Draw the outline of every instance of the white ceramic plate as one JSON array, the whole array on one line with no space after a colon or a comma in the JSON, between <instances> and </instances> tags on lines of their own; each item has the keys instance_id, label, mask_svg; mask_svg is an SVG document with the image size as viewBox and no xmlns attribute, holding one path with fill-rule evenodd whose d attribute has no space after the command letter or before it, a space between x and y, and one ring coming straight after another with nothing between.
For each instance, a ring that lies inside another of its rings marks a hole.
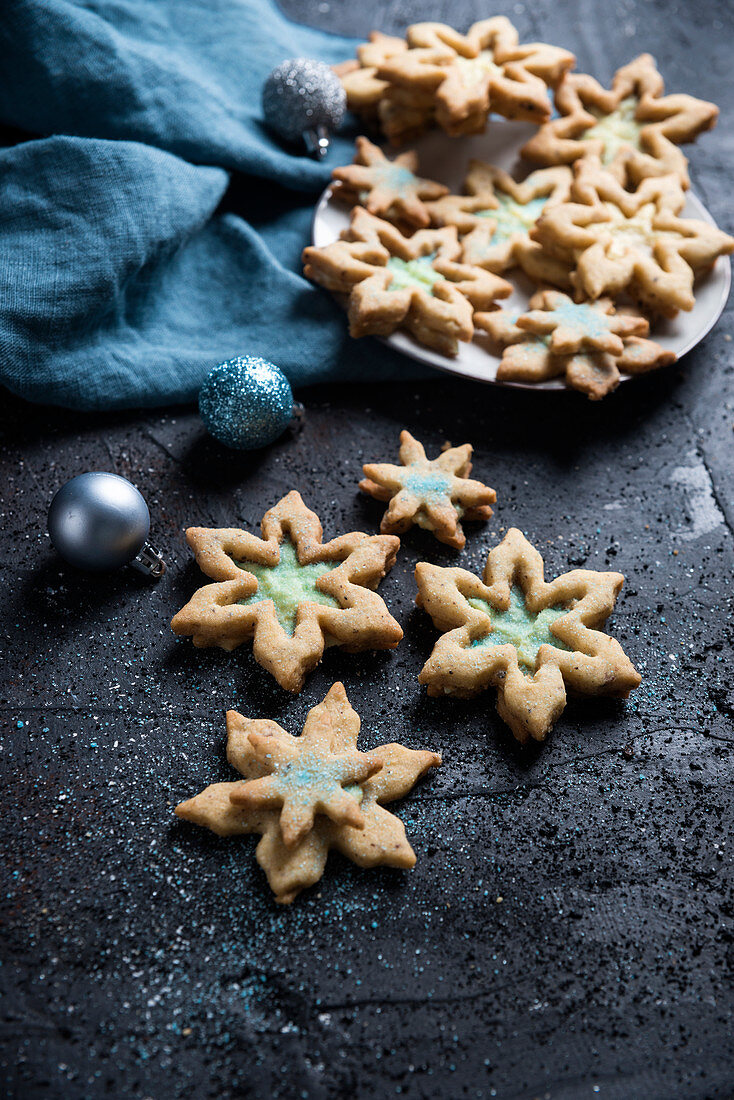
<instances>
[{"instance_id":1,"label":"white ceramic plate","mask_svg":"<svg viewBox=\"0 0 734 1100\"><path fill-rule=\"evenodd\" d=\"M420 159L420 174L446 184L453 192L460 192L470 158L482 159L511 172L519 166L519 150L537 129L531 124L493 119L485 135L450 139L438 131L426 136L414 145ZM653 336L665 348L674 351L679 358L700 342L718 320L727 301L731 282L731 267L728 257L720 257L712 269L696 282L696 303L690 312L680 312L674 319L657 322ZM385 339L388 345L408 356L442 370L484 382L530 388L563 390L567 388L561 378L533 384L511 382L497 383L496 376L499 359L478 342L461 343L458 355L454 358L443 355L416 342L406 333L398 332ZM331 197L331 188L326 188L317 205L312 224L312 243L320 248L336 240L349 223L349 210ZM514 271L509 276L517 288L511 297L501 301L502 308L525 308L534 288L530 281ZM715 225L712 217L694 194L689 191L682 216L700 219ZM632 376L622 374L622 381L629 381Z\"/></svg>"}]
</instances>

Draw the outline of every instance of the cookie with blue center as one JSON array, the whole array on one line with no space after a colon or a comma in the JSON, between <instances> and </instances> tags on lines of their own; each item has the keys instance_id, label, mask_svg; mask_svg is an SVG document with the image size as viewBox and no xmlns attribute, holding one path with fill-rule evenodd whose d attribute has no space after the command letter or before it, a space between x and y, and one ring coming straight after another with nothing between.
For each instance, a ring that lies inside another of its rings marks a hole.
<instances>
[{"instance_id":1,"label":"cookie with blue center","mask_svg":"<svg viewBox=\"0 0 734 1100\"><path fill-rule=\"evenodd\" d=\"M318 664L327 645L341 645L351 652L395 648L404 634L375 590L394 563L399 545L398 537L352 532L322 543L322 528L318 516L306 507L299 493L293 490L265 514L262 521L262 538L240 529L188 528L186 538L202 571L216 582L200 588L170 623L176 635L191 635L196 647L218 646L229 651L252 639L254 659L271 673L284 689L298 693L307 674Z\"/></svg>"},{"instance_id":2,"label":"cookie with blue center","mask_svg":"<svg viewBox=\"0 0 734 1100\"><path fill-rule=\"evenodd\" d=\"M464 194L446 196L427 203L427 209L433 225L455 225L461 236L463 261L497 273L518 267L536 282L570 287L570 265L547 255L539 244L531 239L530 232L543 211L569 198L573 173L566 166L535 171L520 183L506 172L488 163L472 159L463 187Z\"/></svg>"},{"instance_id":3,"label":"cookie with blue center","mask_svg":"<svg viewBox=\"0 0 734 1100\"><path fill-rule=\"evenodd\" d=\"M651 55L643 54L616 71L609 91L587 74L568 73L555 92L556 117L546 122L522 149L522 155L528 160L545 165L569 164L590 156L597 157L621 184L636 183L647 177L674 174L683 188L690 187L686 158L678 146L693 141L697 136L715 125L719 111L715 105L686 94L664 95L664 82Z\"/></svg>"},{"instance_id":4,"label":"cookie with blue center","mask_svg":"<svg viewBox=\"0 0 734 1100\"><path fill-rule=\"evenodd\" d=\"M512 293L512 284L481 268L460 262L461 250L456 228L420 229L407 238L396 226L371 214L361 206L352 211L350 225L337 241L322 247L309 246L303 251L304 275L346 301L350 335L356 338L368 335L386 336L399 329L406 329L419 342L451 357L457 354L460 341L470 341L474 332L472 320L474 309L491 309L496 299L507 297Z\"/></svg>"},{"instance_id":5,"label":"cookie with blue center","mask_svg":"<svg viewBox=\"0 0 734 1100\"><path fill-rule=\"evenodd\" d=\"M675 361L676 355L648 337L649 321L632 308L615 311L610 300L600 299L591 303L575 303L565 295L551 291L542 291L531 297L528 312L501 310L475 315L476 328L487 334L494 345L503 350L496 376L498 381L534 383L562 376L567 385L584 393L592 400L599 400L618 386L622 373L639 374L668 365Z\"/></svg>"},{"instance_id":6,"label":"cookie with blue center","mask_svg":"<svg viewBox=\"0 0 734 1100\"><path fill-rule=\"evenodd\" d=\"M418 678L432 696L472 697L493 687L497 692L497 711L521 744L532 738L542 742L566 706L566 688L581 694L626 697L642 680L619 643L602 629L613 609L624 579L620 573L577 569L545 582L543 558L519 530L513 527L489 554L482 580L465 569L440 567L424 562L417 564L418 604L426 610L442 633Z\"/></svg>"},{"instance_id":7,"label":"cookie with blue center","mask_svg":"<svg viewBox=\"0 0 734 1100\"><path fill-rule=\"evenodd\" d=\"M363 466L365 477L359 484L361 490L381 501L389 501L390 505L381 522L381 531L388 533L402 533L414 524L432 532L438 540L457 549L464 548L466 538L460 520L487 520L492 514L491 504L496 501L496 492L479 481L470 479L472 448L470 444L448 448L432 461L427 458L423 445L404 429L400 436L400 465L385 463L370 463Z\"/></svg>"},{"instance_id":8,"label":"cookie with blue center","mask_svg":"<svg viewBox=\"0 0 734 1100\"><path fill-rule=\"evenodd\" d=\"M418 156L413 152L407 152L389 160L379 148L363 136L356 139L356 152L353 164L334 169L332 177L335 182L332 189L336 198L362 206L373 214L409 228L427 227L431 222L425 203L428 200L436 200L447 194L449 189L443 185L418 176Z\"/></svg>"},{"instance_id":9,"label":"cookie with blue center","mask_svg":"<svg viewBox=\"0 0 734 1100\"><path fill-rule=\"evenodd\" d=\"M277 902L288 905L304 889L322 879L329 850L334 848L362 867L389 866L409 870L417 860L400 819L385 809L383 804L404 797L427 771L441 764L439 754L389 743L363 753L356 749L361 720L348 701L343 685L335 682L321 703L309 711L301 737L293 737L272 720L247 718L232 710L227 713L227 755L229 762L245 779L214 784L176 807L177 817L208 828L223 837L255 833L261 835L255 858L266 873Z\"/></svg>"},{"instance_id":10,"label":"cookie with blue center","mask_svg":"<svg viewBox=\"0 0 734 1100\"><path fill-rule=\"evenodd\" d=\"M535 336L549 336L549 350L556 355L568 355L584 350L601 351L620 356L624 349L623 337L648 335L649 324L641 315L630 313L617 313L610 299L601 299L589 302L576 302L567 295L557 291L548 290L540 292L533 297L529 310L518 317L517 327Z\"/></svg>"}]
</instances>

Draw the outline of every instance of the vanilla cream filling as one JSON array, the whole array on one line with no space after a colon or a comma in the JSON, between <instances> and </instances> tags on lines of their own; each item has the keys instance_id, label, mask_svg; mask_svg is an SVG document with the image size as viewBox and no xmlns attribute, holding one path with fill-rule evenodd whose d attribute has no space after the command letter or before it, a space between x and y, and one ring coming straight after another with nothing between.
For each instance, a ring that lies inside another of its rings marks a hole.
<instances>
[{"instance_id":1,"label":"vanilla cream filling","mask_svg":"<svg viewBox=\"0 0 734 1100\"><path fill-rule=\"evenodd\" d=\"M640 149L640 133L643 126L636 120L635 115L639 101L637 97L631 96L621 101L617 109L608 115L593 108L586 108L597 120L595 124L580 135L580 141L599 140L603 141L602 163L606 165L612 162L619 152L624 148Z\"/></svg>"},{"instance_id":2,"label":"vanilla cream filling","mask_svg":"<svg viewBox=\"0 0 734 1100\"><path fill-rule=\"evenodd\" d=\"M680 239L680 234L667 230L658 229L652 224L658 211L654 203L645 204L633 216L627 217L616 205L609 203L603 203L604 208L609 213L611 221L604 223L599 223L599 227L607 230L611 238L611 244L607 251L608 256L621 258L631 249L641 251L647 255L653 255L656 244L662 241L676 241Z\"/></svg>"},{"instance_id":3,"label":"vanilla cream filling","mask_svg":"<svg viewBox=\"0 0 734 1100\"><path fill-rule=\"evenodd\" d=\"M451 66L457 69L462 83L466 86L472 86L484 80L487 75L503 75L503 69L494 63L492 50L482 50L476 58L469 58L457 57Z\"/></svg>"}]
</instances>

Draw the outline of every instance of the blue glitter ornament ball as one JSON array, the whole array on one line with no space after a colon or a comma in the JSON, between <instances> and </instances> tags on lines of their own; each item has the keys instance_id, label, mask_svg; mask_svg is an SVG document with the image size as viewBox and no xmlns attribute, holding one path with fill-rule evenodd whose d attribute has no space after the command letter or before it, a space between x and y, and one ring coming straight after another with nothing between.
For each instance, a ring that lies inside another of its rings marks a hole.
<instances>
[{"instance_id":1,"label":"blue glitter ornament ball","mask_svg":"<svg viewBox=\"0 0 734 1100\"><path fill-rule=\"evenodd\" d=\"M199 393L199 411L205 426L212 436L228 447L244 450L258 449L267 445L279 437L287 427L293 415L293 394L289 381L277 366L258 357L244 356L231 359L214 368L207 377Z\"/></svg>"}]
</instances>

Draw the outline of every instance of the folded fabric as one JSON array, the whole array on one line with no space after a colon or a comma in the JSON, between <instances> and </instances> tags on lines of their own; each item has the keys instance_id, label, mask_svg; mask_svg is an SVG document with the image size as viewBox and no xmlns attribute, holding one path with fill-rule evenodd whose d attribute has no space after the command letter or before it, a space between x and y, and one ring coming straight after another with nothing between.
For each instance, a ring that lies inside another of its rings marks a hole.
<instances>
[{"instance_id":1,"label":"folded fabric","mask_svg":"<svg viewBox=\"0 0 734 1100\"><path fill-rule=\"evenodd\" d=\"M0 380L12 391L33 400L87 410L192 401L210 367L235 354L257 354L277 362L296 386L330 379L414 377L421 372L380 344L348 341L343 315L326 294L302 279L298 257L309 236L314 197L327 183L332 165L350 158L350 143L339 138L328 162L320 164L282 147L260 122L260 89L269 69L288 56L313 56L330 62L351 55L354 43L289 23L268 0L214 0L205 4L168 0L142 5L136 0L100 0L91 8L64 0L6 0L0 25L0 122L43 137L0 151Z\"/></svg>"}]
</instances>

